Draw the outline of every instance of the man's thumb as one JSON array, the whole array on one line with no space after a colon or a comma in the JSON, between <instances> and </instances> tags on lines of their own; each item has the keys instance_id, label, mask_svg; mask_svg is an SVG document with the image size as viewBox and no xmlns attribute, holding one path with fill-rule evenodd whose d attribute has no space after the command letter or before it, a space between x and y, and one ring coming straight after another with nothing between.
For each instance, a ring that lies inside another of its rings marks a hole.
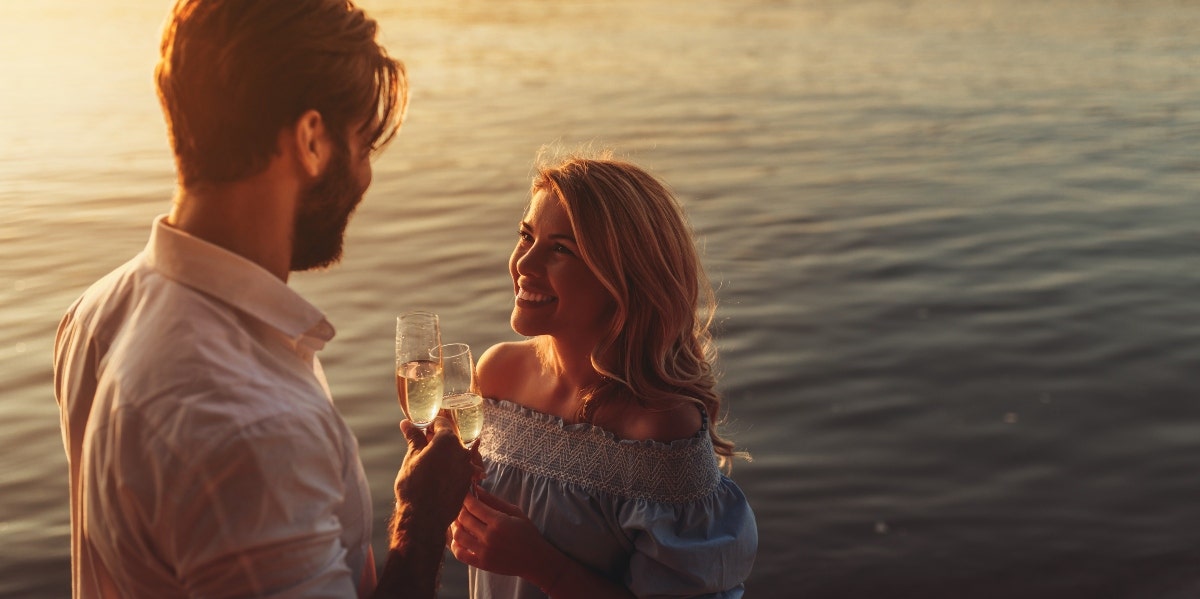
<instances>
[{"instance_id":1,"label":"man's thumb","mask_svg":"<svg viewBox=\"0 0 1200 599\"><path fill-rule=\"evenodd\" d=\"M424 448L427 444L427 439L424 431L418 427L409 420L406 419L400 422L400 428L406 438L411 450L419 450Z\"/></svg>"}]
</instances>

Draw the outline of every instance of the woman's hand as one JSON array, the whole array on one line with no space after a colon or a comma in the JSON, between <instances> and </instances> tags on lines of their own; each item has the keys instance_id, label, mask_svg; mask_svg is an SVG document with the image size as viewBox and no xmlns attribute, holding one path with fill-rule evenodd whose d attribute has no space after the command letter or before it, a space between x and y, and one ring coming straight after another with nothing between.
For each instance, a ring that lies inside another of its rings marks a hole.
<instances>
[{"instance_id":1,"label":"woman's hand","mask_svg":"<svg viewBox=\"0 0 1200 599\"><path fill-rule=\"evenodd\" d=\"M468 494L464 499L462 509L451 527L451 550L456 559L468 565L503 575L521 576L536 583L547 566L560 560L564 557L546 541L536 527L520 509L476 486L474 495Z\"/></svg>"},{"instance_id":2,"label":"woman's hand","mask_svg":"<svg viewBox=\"0 0 1200 599\"><path fill-rule=\"evenodd\" d=\"M468 565L499 574L522 577L538 587L549 597L568 597L574 599L629 599L633 597L625 587L594 572L560 551L544 538L529 518L517 507L491 494L479 487L475 487L475 494L465 497L459 516L451 525L451 551L458 560Z\"/></svg>"}]
</instances>

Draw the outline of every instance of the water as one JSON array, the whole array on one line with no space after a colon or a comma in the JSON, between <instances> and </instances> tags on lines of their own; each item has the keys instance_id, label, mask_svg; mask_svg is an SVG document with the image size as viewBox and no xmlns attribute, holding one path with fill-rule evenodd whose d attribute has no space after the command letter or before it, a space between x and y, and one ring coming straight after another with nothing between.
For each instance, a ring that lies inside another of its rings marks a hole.
<instances>
[{"instance_id":1,"label":"water","mask_svg":"<svg viewBox=\"0 0 1200 599\"><path fill-rule=\"evenodd\" d=\"M422 307L442 314L446 337L481 347L514 337L506 325L511 293L505 269L536 150L543 142L610 144L671 182L690 212L719 292L721 364L731 419L724 430L756 457L733 471L760 517L761 553L748 586L752 597L1174 598L1200 596L1200 381L1200 202L1200 6L1185 1L728 1L504 2L370 1L394 53L407 61L414 89L409 121L376 167L375 183L349 230L345 263L328 272L295 276L292 283L327 313L340 333L323 357L340 408L358 435L380 518L387 514L391 481L404 452L392 379L393 317ZM0 316L0 597L60 597L69 593L67 476L49 373L52 341L59 315L84 287L141 248L153 216L168 210L173 170L150 79L165 2L50 0L0 8ZM463 596L466 583L460 565L448 565L443 596Z\"/></svg>"}]
</instances>

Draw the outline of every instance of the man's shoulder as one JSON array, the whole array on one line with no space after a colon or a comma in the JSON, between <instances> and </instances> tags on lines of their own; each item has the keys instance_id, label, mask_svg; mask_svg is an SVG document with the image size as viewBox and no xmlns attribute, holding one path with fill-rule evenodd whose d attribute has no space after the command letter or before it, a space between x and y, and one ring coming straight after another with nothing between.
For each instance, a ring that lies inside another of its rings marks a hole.
<instances>
[{"instance_id":1,"label":"man's shoulder","mask_svg":"<svg viewBox=\"0 0 1200 599\"><path fill-rule=\"evenodd\" d=\"M136 332L154 333L173 321L186 322L195 318L198 312L211 316L230 312L227 308L218 306L211 298L169 278L156 270L143 251L89 286L67 310L60 326L82 329L88 336L101 339L110 338L136 324Z\"/></svg>"},{"instance_id":2,"label":"man's shoulder","mask_svg":"<svg viewBox=\"0 0 1200 599\"><path fill-rule=\"evenodd\" d=\"M299 358L281 334L221 300L179 282L154 268L141 254L94 283L66 313L56 341L55 366L60 401L83 406L91 413L89 428L109 434L128 433L162 449L173 447L193 452L223 438L233 441L269 437L284 441L291 431L299 431L298 438L322 437L338 445L347 445L347 432L310 365Z\"/></svg>"},{"instance_id":3,"label":"man's shoulder","mask_svg":"<svg viewBox=\"0 0 1200 599\"><path fill-rule=\"evenodd\" d=\"M139 253L88 286L66 311L64 322L88 322L120 309L137 291L137 279L145 276L146 267L144 254Z\"/></svg>"},{"instance_id":4,"label":"man's shoulder","mask_svg":"<svg viewBox=\"0 0 1200 599\"><path fill-rule=\"evenodd\" d=\"M112 397L123 408L147 409L148 414L186 410L190 404L204 407L206 417L221 417L249 421L283 415L282 410L296 409L296 402L316 408L307 411L321 416L328 401L307 365L290 353L283 340L275 338L265 326L230 305L176 281L135 259L106 276L90 288L64 317L57 353L61 356L79 355L86 350L94 361L99 395ZM310 394L308 401L281 401L282 397L294 398Z\"/></svg>"},{"instance_id":5,"label":"man's shoulder","mask_svg":"<svg viewBox=\"0 0 1200 599\"><path fill-rule=\"evenodd\" d=\"M62 377L63 371L86 370L94 376L94 370L107 354L113 340L136 301L139 287L138 280L144 276L145 263L144 254L138 254L93 283L71 304L61 319L56 334L54 350L54 366L57 377ZM65 377L76 382L76 377Z\"/></svg>"},{"instance_id":6,"label":"man's shoulder","mask_svg":"<svg viewBox=\"0 0 1200 599\"><path fill-rule=\"evenodd\" d=\"M116 354L123 354L124 363L137 364L141 368L159 368L170 365L177 356L188 351L186 330L199 326L198 320L211 320L215 313L207 301L196 293L156 272L147 262L144 254L140 254L92 284L67 310L60 323L57 335L55 353L60 362L76 354L87 353L95 361L99 376Z\"/></svg>"}]
</instances>

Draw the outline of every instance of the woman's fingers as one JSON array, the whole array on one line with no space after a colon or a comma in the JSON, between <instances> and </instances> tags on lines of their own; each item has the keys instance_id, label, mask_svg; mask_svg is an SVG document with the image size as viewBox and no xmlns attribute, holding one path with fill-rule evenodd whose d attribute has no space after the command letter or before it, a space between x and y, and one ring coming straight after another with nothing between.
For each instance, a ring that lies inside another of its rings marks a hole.
<instances>
[{"instance_id":1,"label":"woman's fingers","mask_svg":"<svg viewBox=\"0 0 1200 599\"><path fill-rule=\"evenodd\" d=\"M516 507L481 489L475 488L478 496L468 495L452 527L453 531L452 552L458 560L472 566L500 574L512 576L521 576L532 571L536 564L538 555L546 555L540 548L546 543L531 521Z\"/></svg>"},{"instance_id":2,"label":"woman's fingers","mask_svg":"<svg viewBox=\"0 0 1200 599\"><path fill-rule=\"evenodd\" d=\"M451 552L458 561L470 566L487 569L487 564L483 556L488 550L483 534L486 534L486 530L478 520L466 514L464 509L464 515L457 520L450 527L452 538L450 545Z\"/></svg>"},{"instance_id":3,"label":"woman's fingers","mask_svg":"<svg viewBox=\"0 0 1200 599\"><path fill-rule=\"evenodd\" d=\"M455 558L468 565L488 569L488 560L484 557L490 554L490 544L494 542L495 525L503 524L497 520L507 517L501 512L497 511L473 496L469 494L464 499L464 505L451 527L452 535L451 551ZM476 492L482 492L479 488Z\"/></svg>"},{"instance_id":4,"label":"woman's fingers","mask_svg":"<svg viewBox=\"0 0 1200 599\"><path fill-rule=\"evenodd\" d=\"M480 561L477 554L477 550L479 546L478 540L473 537L470 533L464 530L457 524L451 525L452 533L452 540L449 546L452 554L459 561L467 565L478 567L480 566Z\"/></svg>"},{"instance_id":5,"label":"woman's fingers","mask_svg":"<svg viewBox=\"0 0 1200 599\"><path fill-rule=\"evenodd\" d=\"M477 518L481 520L486 521L493 519L502 512L485 503L482 498L489 494L480 487L476 486L475 489L476 493L467 495L464 499L463 506L463 510L469 512Z\"/></svg>"},{"instance_id":6,"label":"woman's fingers","mask_svg":"<svg viewBox=\"0 0 1200 599\"><path fill-rule=\"evenodd\" d=\"M486 509L490 509L503 514L516 517L524 517L524 512L519 508L488 492L480 487L476 487L478 498L470 497L477 503L481 505Z\"/></svg>"},{"instance_id":7,"label":"woman's fingers","mask_svg":"<svg viewBox=\"0 0 1200 599\"><path fill-rule=\"evenodd\" d=\"M473 549L479 547L479 542L475 535L459 522L457 521L450 526L451 544L457 544L461 546Z\"/></svg>"},{"instance_id":8,"label":"woman's fingers","mask_svg":"<svg viewBox=\"0 0 1200 599\"><path fill-rule=\"evenodd\" d=\"M472 512L464 505L464 507L455 521L456 526L469 532L477 537L484 537L487 525L485 521Z\"/></svg>"}]
</instances>

